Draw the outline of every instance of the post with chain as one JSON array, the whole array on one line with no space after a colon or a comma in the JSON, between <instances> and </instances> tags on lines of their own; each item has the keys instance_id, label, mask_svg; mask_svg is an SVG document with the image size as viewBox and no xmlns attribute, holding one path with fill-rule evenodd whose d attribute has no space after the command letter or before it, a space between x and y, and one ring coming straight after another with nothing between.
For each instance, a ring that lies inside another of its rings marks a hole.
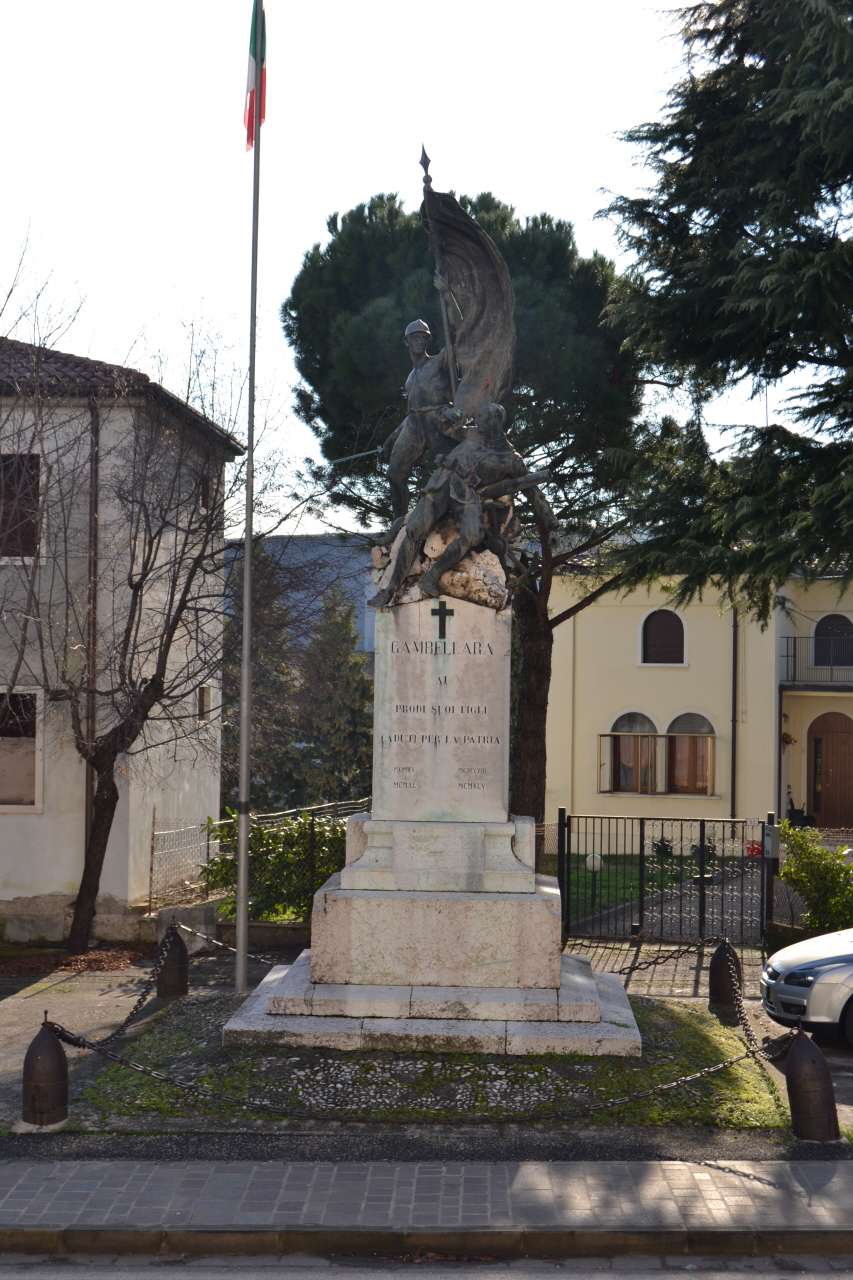
<instances>
[{"instance_id":1,"label":"post with chain","mask_svg":"<svg viewBox=\"0 0 853 1280\"><path fill-rule=\"evenodd\" d=\"M728 940L724 939L717 947L712 956L709 967L709 1005L734 1010L738 1010L738 997L742 989L742 967L737 953Z\"/></svg>"},{"instance_id":2,"label":"post with chain","mask_svg":"<svg viewBox=\"0 0 853 1280\"><path fill-rule=\"evenodd\" d=\"M785 1070L787 1092L794 1136L804 1141L830 1142L839 1140L840 1134L833 1085L829 1066L823 1053L804 1032L798 1029L786 1059Z\"/></svg>"},{"instance_id":3,"label":"post with chain","mask_svg":"<svg viewBox=\"0 0 853 1280\"><path fill-rule=\"evenodd\" d=\"M68 1116L68 1070L67 1059L63 1045L52 1029L45 1009L42 1027L29 1046L24 1059L22 1087L22 1118L25 1123L44 1128L62 1123Z\"/></svg>"},{"instance_id":4,"label":"post with chain","mask_svg":"<svg viewBox=\"0 0 853 1280\"><path fill-rule=\"evenodd\" d=\"M165 999L181 998L188 994L189 986L189 957L187 947L174 920L163 940L165 949L162 962L157 976L156 989L158 998Z\"/></svg>"}]
</instances>

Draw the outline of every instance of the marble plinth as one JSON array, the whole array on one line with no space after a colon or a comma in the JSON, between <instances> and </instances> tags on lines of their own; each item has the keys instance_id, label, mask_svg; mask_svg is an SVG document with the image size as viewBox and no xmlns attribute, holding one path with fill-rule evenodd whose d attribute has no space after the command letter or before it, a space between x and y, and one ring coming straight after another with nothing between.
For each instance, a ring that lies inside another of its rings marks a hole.
<instances>
[{"instance_id":1,"label":"marble plinth","mask_svg":"<svg viewBox=\"0 0 853 1280\"><path fill-rule=\"evenodd\" d=\"M471 987L395 986L313 983L311 976L310 950L304 950L266 1003L268 1013L289 1016L389 1018L537 1021L601 1021L600 1005L589 962L582 958L564 955L561 959L560 984L556 989Z\"/></svg>"},{"instance_id":2,"label":"marble plinth","mask_svg":"<svg viewBox=\"0 0 853 1280\"><path fill-rule=\"evenodd\" d=\"M389 822L372 821L372 815L357 814L350 817L347 824L346 863L339 882L342 889L515 893L535 893L535 824L531 818L515 818L507 823Z\"/></svg>"},{"instance_id":3,"label":"marble plinth","mask_svg":"<svg viewBox=\"0 0 853 1280\"><path fill-rule=\"evenodd\" d=\"M412 1016L413 1010L423 1009L423 995L414 988L389 993L387 1005L376 990L352 998L368 1001L363 1007L379 1013L356 1013L357 1006L338 995L329 997L353 1012L338 1015L316 1012L297 1014L270 1013L270 1008L295 999L298 987L308 999L305 981L310 965L305 952L294 966L276 966L223 1029L223 1044L240 1045L330 1048L349 1051L468 1052L520 1055L549 1053L640 1057L642 1040L620 979L615 974L595 974L578 957L562 957L575 963L563 966L560 986L555 992L557 1008L572 1008L571 988L577 984L578 1008L588 1012L591 992L595 994L597 1020L532 1019L519 997L524 993L501 993L490 1012L512 1013L513 1017L455 1016ZM434 1013L451 1008L473 1014L475 992L460 993L460 1000L443 1001L444 993L431 1007ZM492 989L486 998L499 994Z\"/></svg>"},{"instance_id":4,"label":"marble plinth","mask_svg":"<svg viewBox=\"0 0 853 1280\"><path fill-rule=\"evenodd\" d=\"M441 892L346 890L340 887L342 873L335 874L315 895L312 916L311 979L315 984L348 985L516 988L559 988L561 967L561 927L559 895L555 878L537 877L533 893Z\"/></svg>"}]
</instances>

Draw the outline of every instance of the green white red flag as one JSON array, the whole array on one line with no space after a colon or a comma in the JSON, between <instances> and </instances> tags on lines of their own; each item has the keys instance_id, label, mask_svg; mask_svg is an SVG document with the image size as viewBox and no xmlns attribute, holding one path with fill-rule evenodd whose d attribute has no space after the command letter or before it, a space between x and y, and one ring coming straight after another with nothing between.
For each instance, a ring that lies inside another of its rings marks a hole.
<instances>
[{"instance_id":1,"label":"green white red flag","mask_svg":"<svg viewBox=\"0 0 853 1280\"><path fill-rule=\"evenodd\" d=\"M254 0L249 51L248 73L244 117L247 136L246 151L253 149L254 142L256 105L256 93L260 91L260 123L264 124L265 116L266 78L265 57L266 32L265 27L265 14L262 0ZM258 7L259 3L261 11L261 28L260 49L256 48L258 25Z\"/></svg>"}]
</instances>

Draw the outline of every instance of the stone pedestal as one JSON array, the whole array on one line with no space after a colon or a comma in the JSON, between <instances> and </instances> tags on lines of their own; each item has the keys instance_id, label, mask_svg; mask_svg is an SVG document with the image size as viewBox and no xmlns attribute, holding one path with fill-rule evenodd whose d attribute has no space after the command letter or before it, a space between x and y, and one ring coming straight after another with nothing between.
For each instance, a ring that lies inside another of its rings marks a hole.
<instances>
[{"instance_id":1,"label":"stone pedestal","mask_svg":"<svg viewBox=\"0 0 853 1280\"><path fill-rule=\"evenodd\" d=\"M560 952L561 928L558 892L554 880L542 877L535 893L346 890L338 887L336 875L315 895L312 917L311 979L316 983L339 983L557 989L560 985Z\"/></svg>"},{"instance_id":2,"label":"stone pedestal","mask_svg":"<svg viewBox=\"0 0 853 1280\"><path fill-rule=\"evenodd\" d=\"M535 875L535 829L533 819L508 815L510 615L465 601L442 598L377 611L372 813L349 818L345 866L315 894L311 923L312 945L293 966L277 969L225 1028L224 1043L239 1043L520 1053L554 1052L640 1054L639 1033L619 979L594 975L582 960L561 956L561 918L556 880Z\"/></svg>"}]
</instances>

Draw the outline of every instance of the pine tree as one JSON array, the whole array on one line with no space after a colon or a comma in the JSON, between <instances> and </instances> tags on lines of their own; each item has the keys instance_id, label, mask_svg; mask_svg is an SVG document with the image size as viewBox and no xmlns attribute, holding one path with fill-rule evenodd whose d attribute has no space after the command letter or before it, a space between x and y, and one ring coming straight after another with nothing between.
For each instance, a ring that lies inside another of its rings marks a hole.
<instances>
[{"instance_id":1,"label":"pine tree","mask_svg":"<svg viewBox=\"0 0 853 1280\"><path fill-rule=\"evenodd\" d=\"M325 594L315 628L301 658L298 721L303 773L313 804L359 798L370 793L372 753L372 682L366 671L366 655L357 651L358 639L353 601L341 587L333 587Z\"/></svg>"},{"instance_id":2,"label":"pine tree","mask_svg":"<svg viewBox=\"0 0 853 1280\"><path fill-rule=\"evenodd\" d=\"M663 577L678 578L676 599L683 603L710 586L764 622L784 596L785 583L795 574L805 583L832 576L842 588L853 582L853 234L849 217L853 194L853 5L850 0L711 0L683 10L686 75L671 90L662 120L640 126L627 136L642 146L656 181L646 196L614 202L625 243L635 251L639 271L630 283L623 281L609 314L627 329L641 354L694 380L700 395L745 378L758 387L799 371L809 380L797 403L798 415L836 438L810 438L779 425L744 431L730 458L711 459L695 423L680 437L674 425L643 460L642 500L627 513L640 539L613 562L633 585Z\"/></svg>"},{"instance_id":3,"label":"pine tree","mask_svg":"<svg viewBox=\"0 0 853 1280\"><path fill-rule=\"evenodd\" d=\"M296 699L298 688L299 648L292 635L291 616L279 567L261 542L254 547L253 574L252 659L253 663L251 804L254 810L271 811L295 807L304 802L306 790L302 756L296 744ZM243 555L234 559L228 577L229 610L225 624L222 700L222 769L221 792L223 807L232 807L238 798L240 673L243 617L242 601Z\"/></svg>"},{"instance_id":4,"label":"pine tree","mask_svg":"<svg viewBox=\"0 0 853 1280\"><path fill-rule=\"evenodd\" d=\"M635 251L639 275L621 283L621 297L610 313L648 358L694 377L709 390L746 376L759 386L801 369L812 378L803 398L803 412L825 426L853 429L853 240L849 218L853 188L853 4L848 0L711 0L682 10L686 74L670 91L663 119L634 128L626 137L643 148L655 185L642 197L617 199L609 210L621 220L624 243Z\"/></svg>"}]
</instances>

